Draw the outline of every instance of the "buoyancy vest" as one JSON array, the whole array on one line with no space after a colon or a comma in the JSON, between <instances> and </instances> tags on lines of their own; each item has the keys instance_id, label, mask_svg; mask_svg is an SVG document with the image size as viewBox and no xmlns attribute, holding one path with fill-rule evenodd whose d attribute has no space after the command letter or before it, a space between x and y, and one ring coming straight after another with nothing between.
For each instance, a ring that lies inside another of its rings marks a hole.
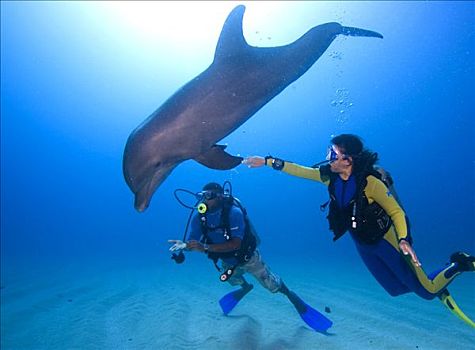
<instances>
[{"instance_id":1,"label":"buoyancy vest","mask_svg":"<svg viewBox=\"0 0 475 350\"><path fill-rule=\"evenodd\" d=\"M240 249L228 252L208 252L208 257L216 264L219 259L235 258L239 264L247 262L252 256L256 248L260 242L259 238L249 218L245 209L237 198L230 196L224 199L223 206L220 219L220 223L217 227L213 227L213 230L222 229L225 240L228 241L232 239L229 216L230 216L231 209L234 205L243 213L245 226L243 240L242 238ZM206 214L200 214L200 221L202 233L202 238L201 243L212 244L214 243L209 236L208 233L210 229L207 224Z\"/></svg>"},{"instance_id":2,"label":"buoyancy vest","mask_svg":"<svg viewBox=\"0 0 475 350\"><path fill-rule=\"evenodd\" d=\"M349 230L358 241L368 244L373 244L379 241L390 228L392 224L391 218L376 201L370 204L364 190L367 184L367 177L371 175L379 179L388 186L383 180L381 174L373 168L362 173L356 176L356 190L352 198L346 203L341 203L338 205L335 194L335 185L338 179L339 175L331 172L328 167L320 167L322 178L330 178L328 189L330 198L328 218L330 229L334 234L333 240L336 241Z\"/></svg>"}]
</instances>

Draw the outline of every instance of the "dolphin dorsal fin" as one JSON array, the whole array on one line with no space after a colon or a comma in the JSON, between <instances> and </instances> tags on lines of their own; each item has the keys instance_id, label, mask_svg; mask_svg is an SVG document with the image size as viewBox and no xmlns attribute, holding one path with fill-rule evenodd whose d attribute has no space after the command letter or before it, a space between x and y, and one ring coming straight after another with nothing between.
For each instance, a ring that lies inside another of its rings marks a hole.
<instances>
[{"instance_id":1,"label":"dolphin dorsal fin","mask_svg":"<svg viewBox=\"0 0 475 350\"><path fill-rule=\"evenodd\" d=\"M241 55L245 49L249 47L243 35L242 24L243 17L245 10L245 5L240 5L235 7L228 16L223 26L215 51L214 62L218 62Z\"/></svg>"}]
</instances>

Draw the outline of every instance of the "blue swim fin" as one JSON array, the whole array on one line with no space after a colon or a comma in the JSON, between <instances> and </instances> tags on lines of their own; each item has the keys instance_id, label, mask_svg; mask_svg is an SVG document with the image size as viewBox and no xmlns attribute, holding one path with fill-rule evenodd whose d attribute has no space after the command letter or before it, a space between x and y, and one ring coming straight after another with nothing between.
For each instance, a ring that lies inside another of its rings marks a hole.
<instances>
[{"instance_id":1,"label":"blue swim fin","mask_svg":"<svg viewBox=\"0 0 475 350\"><path fill-rule=\"evenodd\" d=\"M286 294L296 309L300 316L307 325L316 331L321 332L325 332L332 326L333 322L325 316L304 302L298 295L291 291Z\"/></svg>"},{"instance_id":2,"label":"blue swim fin","mask_svg":"<svg viewBox=\"0 0 475 350\"><path fill-rule=\"evenodd\" d=\"M238 289L227 294L220 299L219 302L220 305L224 314L227 315L231 312L241 299L249 292L253 289L253 285L251 284L247 284L246 286Z\"/></svg>"}]
</instances>

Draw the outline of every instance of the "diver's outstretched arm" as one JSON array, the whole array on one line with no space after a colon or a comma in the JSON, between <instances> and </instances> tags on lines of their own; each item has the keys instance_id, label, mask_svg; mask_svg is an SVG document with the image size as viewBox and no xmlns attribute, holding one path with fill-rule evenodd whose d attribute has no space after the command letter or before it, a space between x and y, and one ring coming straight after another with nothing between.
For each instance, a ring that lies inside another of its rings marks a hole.
<instances>
[{"instance_id":1,"label":"diver's outstretched arm","mask_svg":"<svg viewBox=\"0 0 475 350\"><path fill-rule=\"evenodd\" d=\"M246 165L250 168L254 168L261 167L265 165L265 158L260 156L253 156L245 158L242 162L242 164Z\"/></svg>"}]
</instances>

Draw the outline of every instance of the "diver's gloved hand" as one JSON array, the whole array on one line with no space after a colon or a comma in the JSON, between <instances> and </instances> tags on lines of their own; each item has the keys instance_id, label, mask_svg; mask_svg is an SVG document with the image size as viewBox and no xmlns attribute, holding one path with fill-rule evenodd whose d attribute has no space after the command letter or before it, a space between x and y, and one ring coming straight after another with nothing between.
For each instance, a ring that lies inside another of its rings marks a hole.
<instances>
[{"instance_id":1,"label":"diver's gloved hand","mask_svg":"<svg viewBox=\"0 0 475 350\"><path fill-rule=\"evenodd\" d=\"M174 243L169 249L169 251L173 252L174 251L182 250L187 248L187 244L180 240L168 240L168 243Z\"/></svg>"},{"instance_id":2,"label":"diver's gloved hand","mask_svg":"<svg viewBox=\"0 0 475 350\"><path fill-rule=\"evenodd\" d=\"M242 164L246 165L250 168L254 168L264 166L265 164L265 158L258 156L253 156L245 158L242 162Z\"/></svg>"}]
</instances>

